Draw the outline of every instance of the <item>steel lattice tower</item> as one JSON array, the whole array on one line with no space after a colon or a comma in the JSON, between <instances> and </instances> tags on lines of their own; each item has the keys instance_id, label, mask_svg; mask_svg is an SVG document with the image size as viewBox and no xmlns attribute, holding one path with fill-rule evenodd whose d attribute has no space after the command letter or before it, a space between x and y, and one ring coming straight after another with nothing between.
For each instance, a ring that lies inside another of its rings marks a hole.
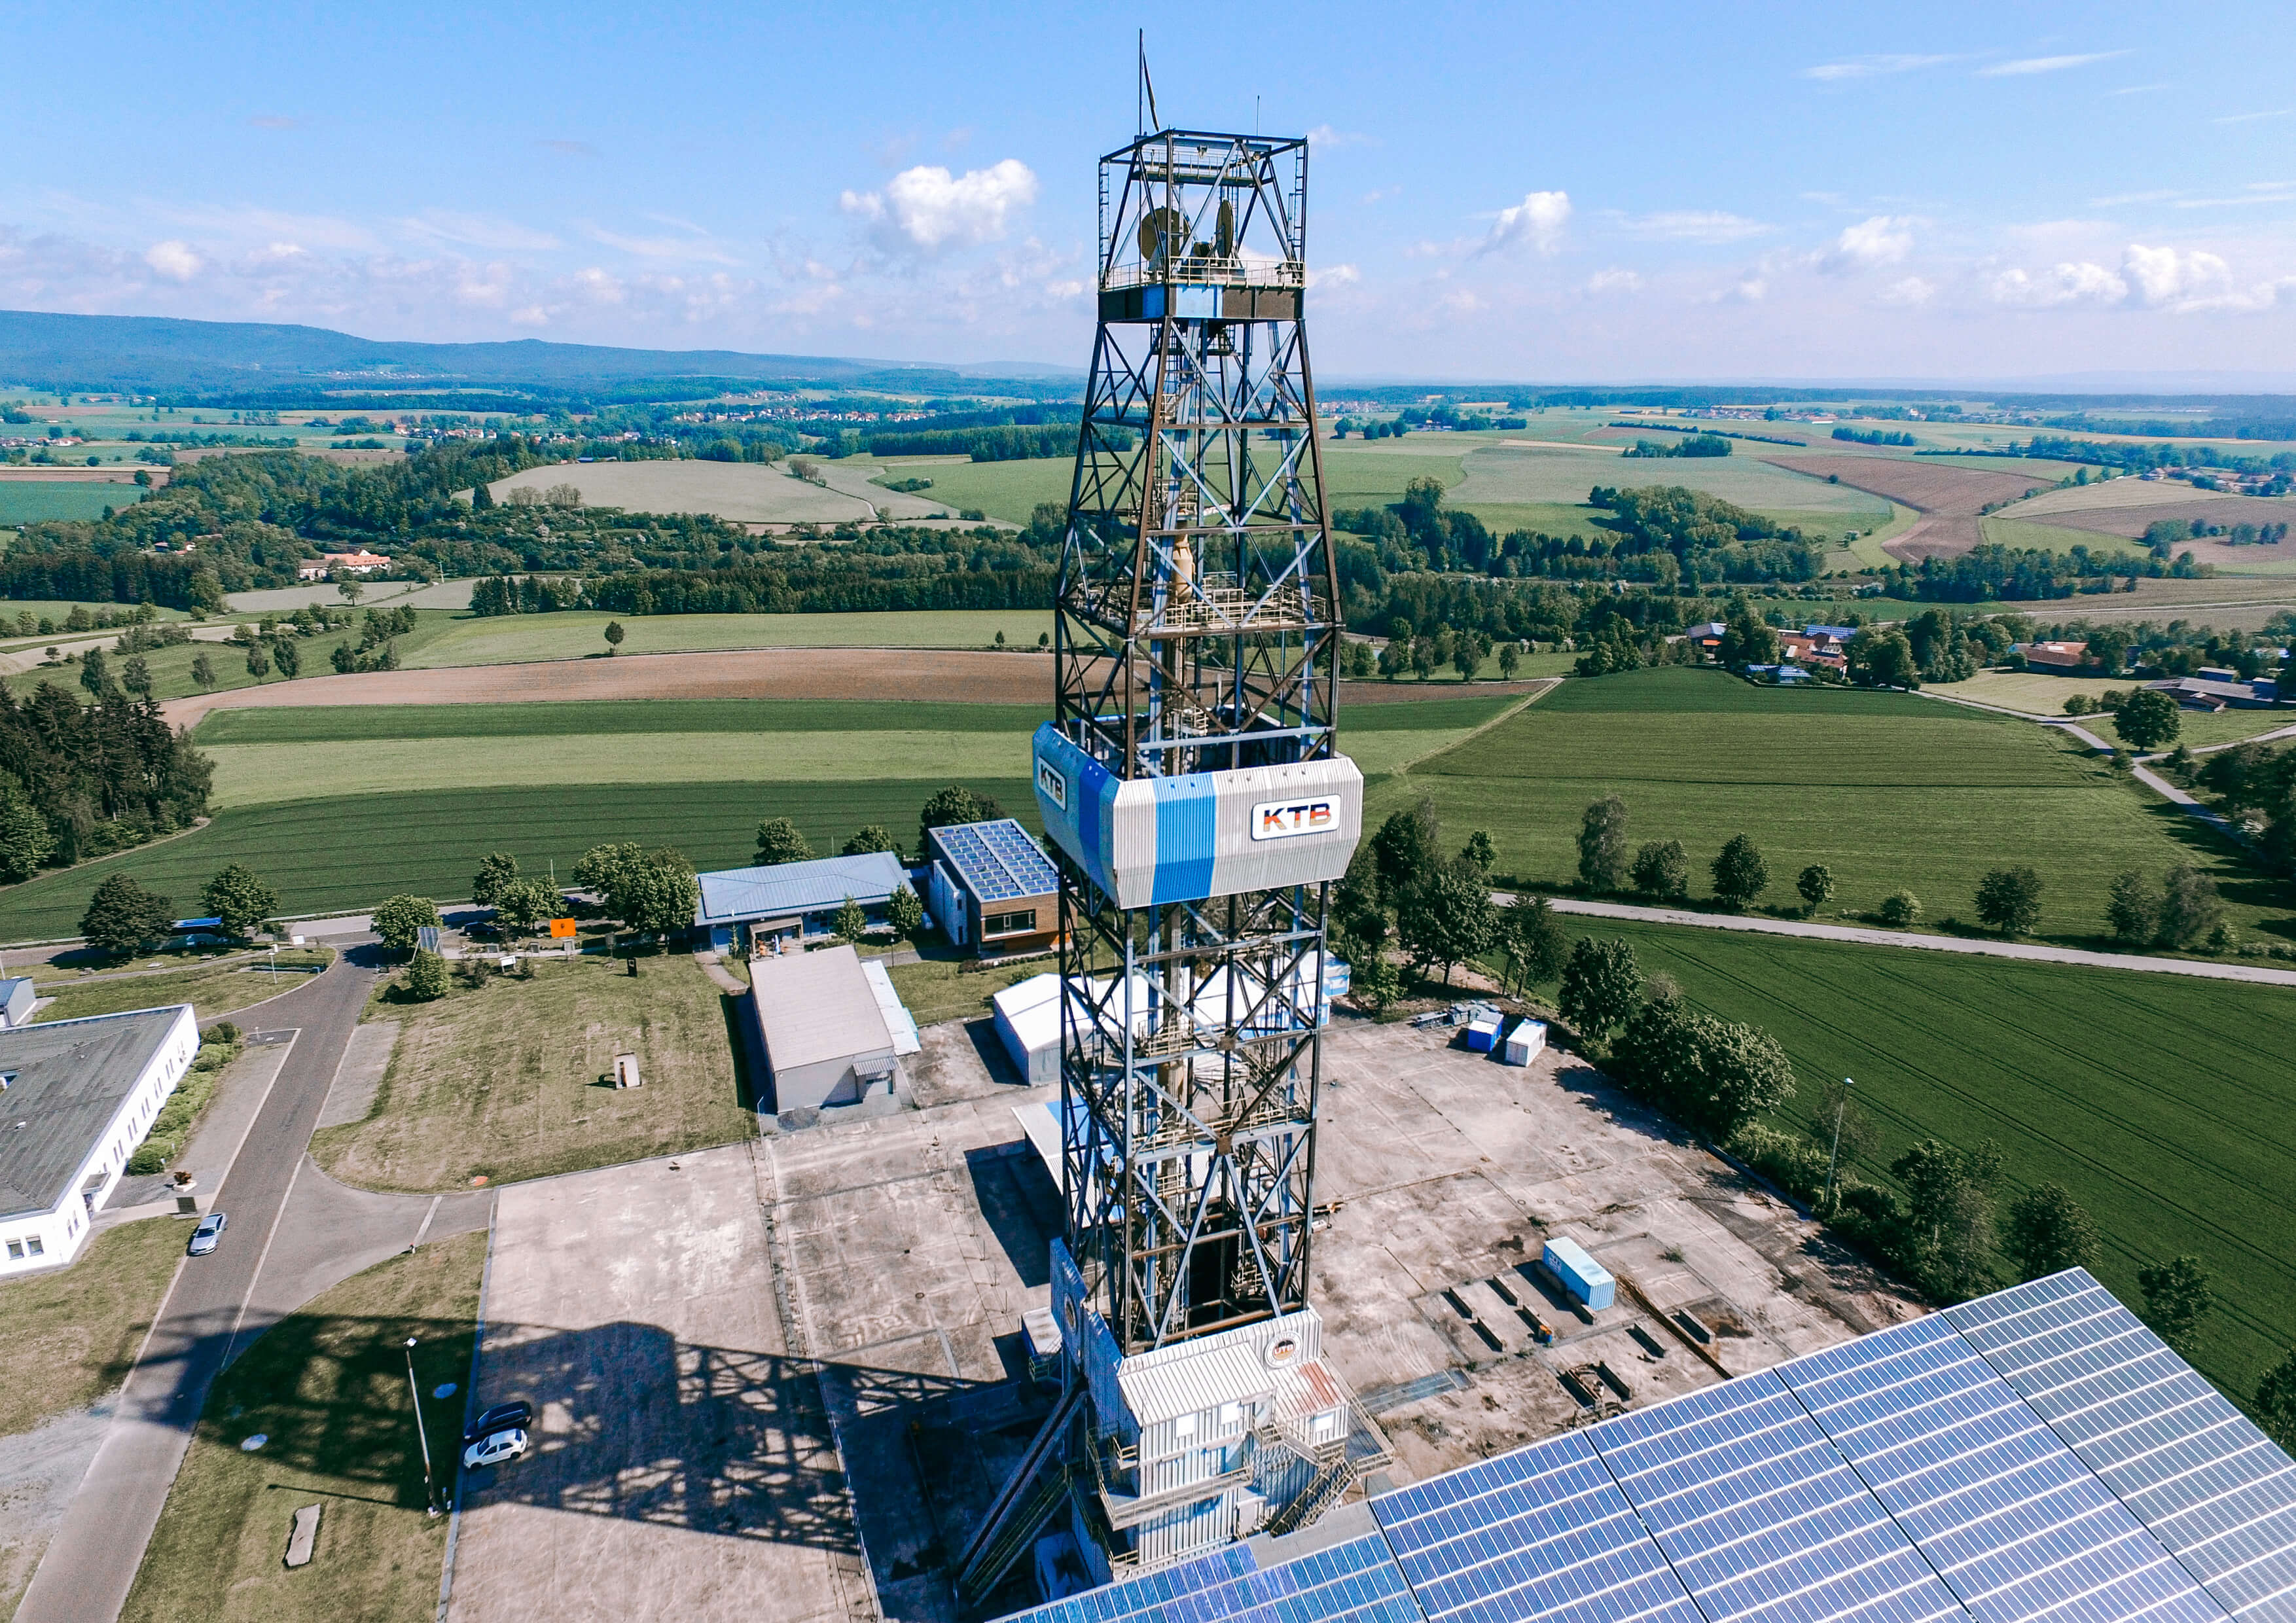
<instances>
[{"instance_id":1,"label":"steel lattice tower","mask_svg":"<svg viewBox=\"0 0 2296 1623\"><path fill-rule=\"evenodd\" d=\"M1304 320L1306 142L1165 130L1101 160L1099 311L1056 605L1054 727L1120 780L1149 779L1333 758L1339 618ZM1123 907L1074 862L1062 862L1063 975L1099 988L1089 1007L1069 1006L1063 1065L1068 1243L1121 1350L1128 1354L1303 1306L1307 1294L1324 909L1322 884ZM1131 1009L1128 1045L1102 1040L1128 1028L1119 1004L1146 980L1148 1010Z\"/></svg>"},{"instance_id":2,"label":"steel lattice tower","mask_svg":"<svg viewBox=\"0 0 2296 1623\"><path fill-rule=\"evenodd\" d=\"M1100 160L1098 321L1056 594L1054 715L1033 742L1037 800L1061 871L1063 1237L1053 1249L1053 1309L1060 1328L1062 1398L958 1562L959 1590L979 1599L1061 1512L1094 1578L1159 1565L1262 1527L1285 1531L1321 1513L1378 1452L1320 1355L1321 1323L1308 1303L1321 1028L1327 1009L1326 903L1361 833L1361 777L1335 740L1339 603L1304 324L1306 141L1161 129ZM1198 1388L1227 1391L1182 1433L1127 1398L1128 1371L1172 1358L1227 1360ZM1265 1378L1236 1376L1239 1350Z\"/></svg>"}]
</instances>

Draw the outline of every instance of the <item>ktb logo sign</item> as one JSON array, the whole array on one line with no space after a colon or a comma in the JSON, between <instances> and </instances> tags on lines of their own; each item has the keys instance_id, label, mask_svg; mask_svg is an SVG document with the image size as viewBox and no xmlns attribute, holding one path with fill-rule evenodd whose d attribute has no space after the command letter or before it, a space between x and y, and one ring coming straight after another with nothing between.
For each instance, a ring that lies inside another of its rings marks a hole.
<instances>
[{"instance_id":1,"label":"ktb logo sign","mask_svg":"<svg viewBox=\"0 0 2296 1623\"><path fill-rule=\"evenodd\" d=\"M1340 802L1332 796L1260 802L1252 807L1250 837L1256 841L1276 840L1333 832L1340 828Z\"/></svg>"},{"instance_id":2,"label":"ktb logo sign","mask_svg":"<svg viewBox=\"0 0 2296 1623\"><path fill-rule=\"evenodd\" d=\"M1064 812L1068 807L1068 783L1065 775L1040 757L1036 763L1036 779L1037 791Z\"/></svg>"}]
</instances>

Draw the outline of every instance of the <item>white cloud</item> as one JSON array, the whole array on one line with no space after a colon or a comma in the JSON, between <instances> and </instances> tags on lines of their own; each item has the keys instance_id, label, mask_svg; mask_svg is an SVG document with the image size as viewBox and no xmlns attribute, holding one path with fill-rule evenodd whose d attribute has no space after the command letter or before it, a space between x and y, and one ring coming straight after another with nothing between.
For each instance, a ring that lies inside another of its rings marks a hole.
<instances>
[{"instance_id":1,"label":"white cloud","mask_svg":"<svg viewBox=\"0 0 2296 1623\"><path fill-rule=\"evenodd\" d=\"M1844 229L1833 245L1817 255L1816 268L1827 274L1839 275L1894 265L1906 258L1913 247L1912 219L1908 216L1876 216Z\"/></svg>"},{"instance_id":2,"label":"white cloud","mask_svg":"<svg viewBox=\"0 0 2296 1623\"><path fill-rule=\"evenodd\" d=\"M1767 234L1773 229L1769 225L1733 213L1716 210L1682 210L1660 212L1625 220L1622 228L1639 236L1709 243L1726 243Z\"/></svg>"},{"instance_id":3,"label":"white cloud","mask_svg":"<svg viewBox=\"0 0 2296 1623\"><path fill-rule=\"evenodd\" d=\"M2060 71L2125 56L2133 53L2128 49L2104 52L2027 58L1991 64L1977 70L1980 77L2026 76Z\"/></svg>"},{"instance_id":4,"label":"white cloud","mask_svg":"<svg viewBox=\"0 0 2296 1623\"><path fill-rule=\"evenodd\" d=\"M2274 301L2270 288L2244 294L2234 289L2228 263L2220 257L2206 250L2179 251L2173 248L2130 244L2124 254L2123 269L2139 301L2150 307L2184 313L2204 309L2261 307Z\"/></svg>"},{"instance_id":5,"label":"white cloud","mask_svg":"<svg viewBox=\"0 0 2296 1623\"><path fill-rule=\"evenodd\" d=\"M1612 267L1596 273L1586 284L1587 291L1593 294L1636 292L1642 287L1644 279L1639 274L1630 269Z\"/></svg>"},{"instance_id":6,"label":"white cloud","mask_svg":"<svg viewBox=\"0 0 2296 1623\"><path fill-rule=\"evenodd\" d=\"M1556 252L1562 231L1572 212L1568 194L1562 191L1528 193L1521 203L1500 210L1486 237L1474 251L1483 255L1526 242L1543 255Z\"/></svg>"},{"instance_id":7,"label":"white cloud","mask_svg":"<svg viewBox=\"0 0 2296 1623\"><path fill-rule=\"evenodd\" d=\"M2222 125L2236 124L2285 118L2296 115L2296 107L2218 116L2212 119L2211 122Z\"/></svg>"},{"instance_id":8,"label":"white cloud","mask_svg":"<svg viewBox=\"0 0 2296 1623\"><path fill-rule=\"evenodd\" d=\"M1938 290L1935 283L1919 276L1906 276L1884 287L1877 296L1881 302L1890 305L1914 307L1923 307L1932 300Z\"/></svg>"},{"instance_id":9,"label":"white cloud","mask_svg":"<svg viewBox=\"0 0 2296 1623\"><path fill-rule=\"evenodd\" d=\"M1347 146L1379 144L1374 137L1357 133L1341 131L1326 122L1307 131L1307 137L1311 148L1335 149Z\"/></svg>"},{"instance_id":10,"label":"white cloud","mask_svg":"<svg viewBox=\"0 0 2296 1623\"><path fill-rule=\"evenodd\" d=\"M594 225L586 227L588 235L596 242L642 258L734 265L736 261L704 236L667 237L644 237L619 234Z\"/></svg>"},{"instance_id":11,"label":"white cloud","mask_svg":"<svg viewBox=\"0 0 2296 1623\"><path fill-rule=\"evenodd\" d=\"M872 223L887 247L934 252L949 246L970 246L1004 237L1010 215L1035 201L1038 183L1033 172L1018 160L1007 159L990 168L955 176L943 166L915 166L896 176L881 193L842 193L840 202L844 212Z\"/></svg>"},{"instance_id":12,"label":"white cloud","mask_svg":"<svg viewBox=\"0 0 2296 1623\"><path fill-rule=\"evenodd\" d=\"M1359 268L1352 263L1341 263L1319 269L1311 269L1307 276L1308 288L1335 288L1354 285L1361 281Z\"/></svg>"},{"instance_id":13,"label":"white cloud","mask_svg":"<svg viewBox=\"0 0 2296 1623\"><path fill-rule=\"evenodd\" d=\"M1988 290L1996 303L2030 307L2047 307L2069 304L2111 305L2120 303L2128 296L2128 286L2123 278L2104 266L2087 261L2066 261L2036 275L2013 267L1993 275Z\"/></svg>"},{"instance_id":14,"label":"white cloud","mask_svg":"<svg viewBox=\"0 0 2296 1623\"><path fill-rule=\"evenodd\" d=\"M176 240L168 240L155 244L144 254L144 262L159 274L178 282L187 282L202 268L203 261L185 242Z\"/></svg>"},{"instance_id":15,"label":"white cloud","mask_svg":"<svg viewBox=\"0 0 2296 1623\"><path fill-rule=\"evenodd\" d=\"M1815 65L1800 70L1800 77L1819 81L1851 80L1906 72L1953 61L1956 58L1949 54L1887 53L1862 56Z\"/></svg>"}]
</instances>

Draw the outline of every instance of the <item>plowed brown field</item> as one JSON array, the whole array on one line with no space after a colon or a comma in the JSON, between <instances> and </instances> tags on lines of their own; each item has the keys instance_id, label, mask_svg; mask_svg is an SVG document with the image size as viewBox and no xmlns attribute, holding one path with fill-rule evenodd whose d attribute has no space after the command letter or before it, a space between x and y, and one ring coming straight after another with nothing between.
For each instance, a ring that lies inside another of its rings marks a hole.
<instances>
[{"instance_id":1,"label":"plowed brown field","mask_svg":"<svg viewBox=\"0 0 2296 1623\"><path fill-rule=\"evenodd\" d=\"M162 707L171 725L192 726L217 709L282 706L303 707L728 698L869 700L930 705L937 701L1041 704L1049 709L1053 693L1052 660L1032 653L876 648L828 648L647 655L313 677L173 700ZM1537 693L1550 684L1552 678L1513 683L1343 684L1343 702L1376 704Z\"/></svg>"},{"instance_id":2,"label":"plowed brown field","mask_svg":"<svg viewBox=\"0 0 2296 1623\"><path fill-rule=\"evenodd\" d=\"M2296 502L2282 499L2235 496L2210 496L2204 493L2182 500L2084 507L2052 507L2047 511L2021 512L2003 516L2025 517L2062 528L2082 529L2133 539L2141 537L2148 525L2155 521L2181 519L2229 529L2235 524L2285 523L2296 515ZM2278 557L2279 548L2260 549L2259 556Z\"/></svg>"},{"instance_id":3,"label":"plowed brown field","mask_svg":"<svg viewBox=\"0 0 2296 1623\"><path fill-rule=\"evenodd\" d=\"M1977 521L1980 509L1990 504L2018 500L2047 486L2030 475L1991 472L1897 458L1784 455L1764 458L1776 465L1818 478L1837 477L1841 482L1911 507L1923 516L1907 530L1884 545L1885 552L1905 561L1959 555L1974 548L1982 538Z\"/></svg>"}]
</instances>

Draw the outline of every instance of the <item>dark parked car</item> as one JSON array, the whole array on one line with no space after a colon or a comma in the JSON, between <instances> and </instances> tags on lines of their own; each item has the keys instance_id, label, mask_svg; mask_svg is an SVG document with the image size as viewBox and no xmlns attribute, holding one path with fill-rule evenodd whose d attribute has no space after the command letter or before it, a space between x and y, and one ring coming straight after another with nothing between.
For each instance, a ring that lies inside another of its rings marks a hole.
<instances>
[{"instance_id":1,"label":"dark parked car","mask_svg":"<svg viewBox=\"0 0 2296 1623\"><path fill-rule=\"evenodd\" d=\"M187 1249L190 1256L205 1256L216 1250L221 1234L228 1223L226 1214L219 1210L212 1212L200 1222L191 1236Z\"/></svg>"},{"instance_id":2,"label":"dark parked car","mask_svg":"<svg viewBox=\"0 0 2296 1623\"><path fill-rule=\"evenodd\" d=\"M496 1432L527 1428L532 1418L532 1406L523 1401L514 1401L495 1406L484 1412L464 1433L463 1440L466 1445L476 1443Z\"/></svg>"}]
</instances>

